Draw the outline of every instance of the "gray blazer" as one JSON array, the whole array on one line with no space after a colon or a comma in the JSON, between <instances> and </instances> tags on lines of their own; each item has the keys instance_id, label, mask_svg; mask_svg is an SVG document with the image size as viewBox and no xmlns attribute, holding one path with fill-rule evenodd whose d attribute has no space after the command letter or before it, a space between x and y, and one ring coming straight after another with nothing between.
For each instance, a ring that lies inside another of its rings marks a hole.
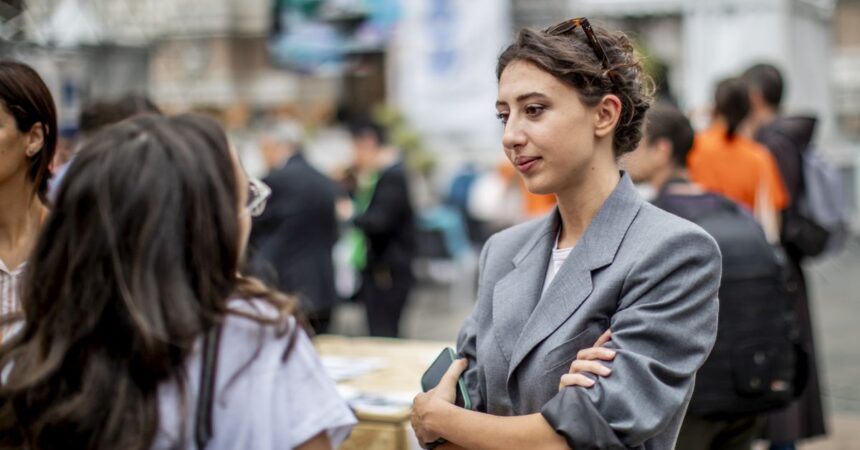
<instances>
[{"instance_id":1,"label":"gray blazer","mask_svg":"<svg viewBox=\"0 0 860 450\"><path fill-rule=\"evenodd\" d=\"M477 303L458 336L458 351L470 360L465 379L477 410L496 415L521 415L540 412L575 450L617 448L672 449L693 389L695 372L703 364L716 339L718 308L717 294L721 272L721 259L717 243L699 227L642 201L626 173L608 198L543 295L542 288L559 224L558 213L499 232L488 240L481 254ZM614 335L607 346L617 350L610 377L602 378L591 388L568 387L558 392L558 382L580 350L589 347L610 326Z\"/></svg>"}]
</instances>

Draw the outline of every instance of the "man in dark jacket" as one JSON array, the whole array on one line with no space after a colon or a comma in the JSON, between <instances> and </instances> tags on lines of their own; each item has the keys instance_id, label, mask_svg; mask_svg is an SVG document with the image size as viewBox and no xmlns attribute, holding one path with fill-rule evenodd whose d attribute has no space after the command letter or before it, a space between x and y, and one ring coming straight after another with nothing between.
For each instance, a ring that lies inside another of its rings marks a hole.
<instances>
[{"instance_id":1,"label":"man in dark jacket","mask_svg":"<svg viewBox=\"0 0 860 450\"><path fill-rule=\"evenodd\" d=\"M399 320L414 282L411 266L414 254L415 226L405 167L397 149L388 144L385 129L371 121L354 122L350 128L352 138L356 168L366 184L371 184L372 195L364 210L357 210L353 222L366 238L366 254L359 297L365 304L370 335L382 337L399 337Z\"/></svg>"},{"instance_id":2,"label":"man in dark jacket","mask_svg":"<svg viewBox=\"0 0 860 450\"><path fill-rule=\"evenodd\" d=\"M773 295L774 291L760 289L772 278L780 279L776 260L761 228L744 208L717 194L707 192L689 180L686 165L687 157L695 139L690 121L676 108L667 104L657 104L648 111L643 138L638 148L625 159L625 167L634 181L648 183L659 192L652 204L698 224L715 237L723 253L723 283L720 289L720 313L718 337L713 352L697 374L696 386L676 442L677 449L749 450L760 433L766 407L760 404L753 408L736 400L748 394L739 394L734 384L725 379L745 379L748 373L732 368L736 362L746 363L745 354L734 351L737 346L749 347L756 343L749 339L752 331L757 339L762 338L766 324L758 319L744 320L753 311L769 311L766 306L786 298ZM770 279L761 280L761 275L749 275L749 264L760 264L759 273L775 268ZM766 400L763 396L749 402ZM742 281L738 282L738 273L742 273ZM775 337L771 332L766 338ZM766 369L777 367L769 364Z\"/></svg>"},{"instance_id":3,"label":"man in dark jacket","mask_svg":"<svg viewBox=\"0 0 860 450\"><path fill-rule=\"evenodd\" d=\"M750 87L751 113L751 126L756 140L766 146L773 153L793 204L803 192L803 173L802 152L808 148L811 141L816 121L810 117L800 117L790 118L781 116L779 110L783 94L783 79L778 69L770 64L757 64L747 69L743 76ZM797 318L806 351L809 356L809 376L806 388L800 398L786 409L771 415L764 436L772 441L771 449L787 450L794 449L794 442L801 439L810 438L826 434L822 400L816 361L807 288L801 266L803 255L787 236L785 230L792 226L795 205L791 204L783 213L783 243L799 284L795 288Z\"/></svg>"},{"instance_id":4,"label":"man in dark jacket","mask_svg":"<svg viewBox=\"0 0 860 450\"><path fill-rule=\"evenodd\" d=\"M267 129L261 142L265 159L272 170L263 181L273 190L263 215L254 219L249 246L252 253L252 272L268 281L274 281L281 291L297 296L302 310L316 333L323 333L328 330L337 295L335 289L332 250L337 237L337 223L335 215L335 187L333 182L310 165L300 151L301 129L296 124L280 123Z\"/></svg>"}]
</instances>

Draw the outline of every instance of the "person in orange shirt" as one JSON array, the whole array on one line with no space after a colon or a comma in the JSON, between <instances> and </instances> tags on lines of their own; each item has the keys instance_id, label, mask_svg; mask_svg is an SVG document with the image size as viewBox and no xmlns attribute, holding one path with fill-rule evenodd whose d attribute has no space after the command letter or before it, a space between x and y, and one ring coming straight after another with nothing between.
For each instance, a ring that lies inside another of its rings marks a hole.
<instances>
[{"instance_id":1,"label":"person in orange shirt","mask_svg":"<svg viewBox=\"0 0 860 450\"><path fill-rule=\"evenodd\" d=\"M741 79L733 78L719 82L715 95L715 118L710 128L696 136L693 148L688 158L689 175L693 181L710 191L721 194L745 206L755 213L760 222L767 228L766 220L776 220L776 213L788 206L789 198L774 158L767 149L754 141L739 134L737 130L750 112L750 105L747 85Z\"/></svg>"},{"instance_id":2,"label":"person in orange shirt","mask_svg":"<svg viewBox=\"0 0 860 450\"><path fill-rule=\"evenodd\" d=\"M511 184L516 183L522 198L524 216L528 219L539 217L547 213L555 207L556 203L556 197L552 194L545 195L532 193L527 188L521 177L518 176L513 166L507 161L499 164L497 168L503 179Z\"/></svg>"}]
</instances>

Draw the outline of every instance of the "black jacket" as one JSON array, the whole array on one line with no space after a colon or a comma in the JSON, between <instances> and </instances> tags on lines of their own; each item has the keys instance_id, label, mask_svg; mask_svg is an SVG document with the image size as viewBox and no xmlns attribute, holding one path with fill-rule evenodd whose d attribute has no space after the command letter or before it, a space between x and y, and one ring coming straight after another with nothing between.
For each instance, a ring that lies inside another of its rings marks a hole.
<instances>
[{"instance_id":1,"label":"black jacket","mask_svg":"<svg viewBox=\"0 0 860 450\"><path fill-rule=\"evenodd\" d=\"M815 344L806 283L801 264L803 253L787 242L783 235L783 242L795 274L800 281L796 291L797 299L796 308L801 337L808 355L808 379L806 388L795 405L770 416L764 434L764 438L780 442L785 442L824 435L826 431L820 380L817 368ZM816 119L812 117L780 117L770 124L759 129L755 136L757 140L767 146L774 155L793 203L804 190L802 152L808 150L816 125ZM788 227L795 211L793 204L783 212L783 231Z\"/></svg>"},{"instance_id":2,"label":"black jacket","mask_svg":"<svg viewBox=\"0 0 860 450\"><path fill-rule=\"evenodd\" d=\"M392 275L411 276L411 264L414 256L415 240L415 230L414 215L410 199L406 173L402 162L398 162L382 172L378 181L371 201L366 211L354 219L354 224L365 233L368 239L367 271L389 271Z\"/></svg>"},{"instance_id":3,"label":"black jacket","mask_svg":"<svg viewBox=\"0 0 860 450\"><path fill-rule=\"evenodd\" d=\"M762 127L756 133L755 138L770 150L775 159L792 202L796 200L802 191L803 187L802 160L802 154L810 145L816 124L816 119L811 117L781 117Z\"/></svg>"},{"instance_id":4,"label":"black jacket","mask_svg":"<svg viewBox=\"0 0 860 450\"><path fill-rule=\"evenodd\" d=\"M282 291L299 296L303 310L311 312L332 307L338 298L335 289L332 250L337 237L337 220L335 214L335 185L331 180L309 165L301 154L296 154L281 168L274 171L263 180L273 191L263 214L254 220L250 241L252 273L275 282Z\"/></svg>"},{"instance_id":5,"label":"black jacket","mask_svg":"<svg viewBox=\"0 0 860 450\"><path fill-rule=\"evenodd\" d=\"M809 148L817 121L812 117L779 117L771 123L760 128L755 135L756 140L766 146L773 155L778 166L784 183L790 196L791 203L782 213L782 240L789 257L798 264L803 257L803 252L791 243L790 232L786 233L788 229L793 229L797 214L797 201L804 191L803 164L803 153Z\"/></svg>"}]
</instances>

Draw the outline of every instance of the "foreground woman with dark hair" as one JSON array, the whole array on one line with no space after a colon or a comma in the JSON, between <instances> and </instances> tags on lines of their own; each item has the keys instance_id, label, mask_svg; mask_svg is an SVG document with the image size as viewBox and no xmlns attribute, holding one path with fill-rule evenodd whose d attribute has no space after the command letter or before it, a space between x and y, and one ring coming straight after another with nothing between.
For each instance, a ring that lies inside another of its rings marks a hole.
<instances>
[{"instance_id":1,"label":"foreground woman with dark hair","mask_svg":"<svg viewBox=\"0 0 860 450\"><path fill-rule=\"evenodd\" d=\"M249 183L218 124L195 115L170 118L143 116L107 128L89 142L71 166L32 257L22 296L26 322L22 331L0 348L0 448L57 449L182 449L191 448L226 449L328 449L342 442L355 420L325 375L306 335L295 324L292 301L238 274L252 215L259 212L264 200L256 183Z\"/></svg>"}]
</instances>

